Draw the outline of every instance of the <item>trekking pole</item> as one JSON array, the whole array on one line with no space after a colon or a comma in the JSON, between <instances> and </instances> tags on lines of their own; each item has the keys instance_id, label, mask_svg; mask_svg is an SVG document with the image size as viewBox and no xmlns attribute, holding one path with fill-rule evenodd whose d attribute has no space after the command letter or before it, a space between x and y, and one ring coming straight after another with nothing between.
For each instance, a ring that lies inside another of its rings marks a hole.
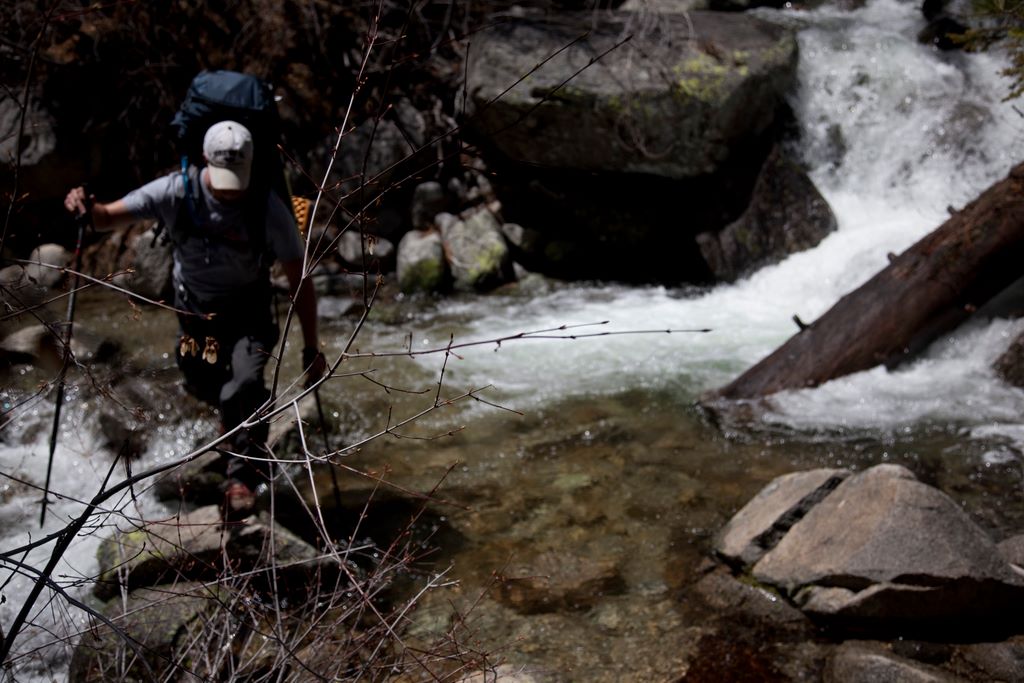
<instances>
[{"instance_id":1,"label":"trekking pole","mask_svg":"<svg viewBox=\"0 0 1024 683\"><path fill-rule=\"evenodd\" d=\"M71 344L78 283L78 272L81 268L81 255L83 238L86 226L91 224L91 211L88 207L85 212L78 215L75 219L78 228L74 259L74 270L69 294L63 344L63 360L58 379L58 383L53 424L49 444L49 455L41 509L40 526L44 526L46 516L54 456L57 442L61 411L65 392L65 379L71 356Z\"/></svg>"},{"instance_id":2,"label":"trekking pole","mask_svg":"<svg viewBox=\"0 0 1024 683\"><path fill-rule=\"evenodd\" d=\"M326 422L318 389L314 389L314 396L319 418L321 431L323 435L325 450L325 455L331 452L327 435L327 429ZM340 491L337 476L334 465L328 459L327 463L330 470L333 488L333 496L336 509L340 511L341 505Z\"/></svg>"}]
</instances>

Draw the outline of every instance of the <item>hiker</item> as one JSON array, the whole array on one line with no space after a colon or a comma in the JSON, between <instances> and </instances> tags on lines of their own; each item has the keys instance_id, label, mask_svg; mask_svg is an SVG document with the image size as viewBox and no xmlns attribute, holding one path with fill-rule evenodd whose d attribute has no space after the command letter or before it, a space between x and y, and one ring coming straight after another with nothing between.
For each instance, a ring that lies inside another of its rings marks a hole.
<instances>
[{"instance_id":1,"label":"hiker","mask_svg":"<svg viewBox=\"0 0 1024 683\"><path fill-rule=\"evenodd\" d=\"M155 219L165 226L173 244L173 278L176 308L191 314L179 313L180 336L175 355L188 392L218 408L224 431L232 429L254 412L270 395L264 383L264 370L280 332L273 316L269 267L274 259L279 260L288 280L303 338L302 362L308 385L323 376L327 365L319 349L315 293L310 281L301 280L304 249L290 210L278 193L250 188L254 146L251 131L236 121L221 121L208 128L203 139L204 167L189 166L144 185L111 204L97 203L81 186L70 191L65 200L65 209L78 215L89 211L96 230L108 230L143 219ZM224 505L225 516L237 518L254 509L256 489L269 478L269 453L266 447L268 426L264 423L238 433L227 450L245 457L228 457ZM214 314L210 320L193 314Z\"/></svg>"}]
</instances>

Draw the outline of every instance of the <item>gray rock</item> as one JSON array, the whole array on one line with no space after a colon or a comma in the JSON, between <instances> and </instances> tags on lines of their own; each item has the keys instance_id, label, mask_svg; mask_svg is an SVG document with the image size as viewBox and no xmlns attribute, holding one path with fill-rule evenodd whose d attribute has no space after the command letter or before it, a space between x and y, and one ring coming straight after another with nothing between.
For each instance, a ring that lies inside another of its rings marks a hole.
<instances>
[{"instance_id":1,"label":"gray rock","mask_svg":"<svg viewBox=\"0 0 1024 683\"><path fill-rule=\"evenodd\" d=\"M633 32L638 17L630 12L560 14L558 21L510 20L479 34L473 41L468 78L476 129L509 158L552 168L650 174L678 180L713 173L747 140L769 130L780 114L785 96L794 79L797 54L795 38L791 31L748 15L693 12L686 15L667 14L647 31ZM628 35L632 39L617 46Z\"/></svg>"},{"instance_id":2,"label":"gray rock","mask_svg":"<svg viewBox=\"0 0 1024 683\"><path fill-rule=\"evenodd\" d=\"M539 231L530 229L514 223L506 223L501 226L502 232L508 243L523 253L533 255L537 254L543 249L544 243L543 237Z\"/></svg>"},{"instance_id":3,"label":"gray rock","mask_svg":"<svg viewBox=\"0 0 1024 683\"><path fill-rule=\"evenodd\" d=\"M779 542L786 532L816 504L832 491L851 473L847 470L827 469L792 473L776 478L735 515L720 533L715 544L716 552L731 563L747 566L753 565Z\"/></svg>"},{"instance_id":4,"label":"gray rock","mask_svg":"<svg viewBox=\"0 0 1024 683\"><path fill-rule=\"evenodd\" d=\"M465 291L478 291L492 288L512 279L512 264L510 254L501 231L501 224L487 208L481 208L462 220L444 224L441 231L444 249L456 288Z\"/></svg>"},{"instance_id":5,"label":"gray rock","mask_svg":"<svg viewBox=\"0 0 1024 683\"><path fill-rule=\"evenodd\" d=\"M0 304L5 312L19 311L43 302L48 296L48 288L29 279L24 267L20 265L11 265L0 270L0 285L2 289L0 293Z\"/></svg>"},{"instance_id":6,"label":"gray rock","mask_svg":"<svg viewBox=\"0 0 1024 683\"><path fill-rule=\"evenodd\" d=\"M1000 553L1006 561L1020 568L1024 572L1024 535L1019 535L1007 539L998 544L998 549Z\"/></svg>"},{"instance_id":7,"label":"gray rock","mask_svg":"<svg viewBox=\"0 0 1024 683\"><path fill-rule=\"evenodd\" d=\"M141 233L131 235L128 239L128 252L130 256L130 266L133 272L127 283L128 289L141 296L155 300L169 300L173 294L172 286L173 248L169 241L155 237L155 230L151 228Z\"/></svg>"},{"instance_id":8,"label":"gray rock","mask_svg":"<svg viewBox=\"0 0 1024 683\"><path fill-rule=\"evenodd\" d=\"M94 588L96 595L104 599L114 596L122 586L131 589L156 585L184 578L193 580L217 576L229 567L233 571L243 571L276 563L284 574L298 570L315 570L320 557L316 549L272 521L266 512L236 524L224 525L218 506L208 506L189 513L180 513L168 520L148 523L143 527L129 532L121 532L103 541L97 551L100 573Z\"/></svg>"},{"instance_id":9,"label":"gray rock","mask_svg":"<svg viewBox=\"0 0 1024 683\"><path fill-rule=\"evenodd\" d=\"M32 282L43 287L52 288L64 279L64 273L61 269L69 265L73 255L60 245L56 244L44 244L33 249L24 266L25 275Z\"/></svg>"},{"instance_id":10,"label":"gray rock","mask_svg":"<svg viewBox=\"0 0 1024 683\"><path fill-rule=\"evenodd\" d=\"M782 540L752 568L756 580L775 586L792 596L806 611L822 616L867 620L920 621L927 619L951 620L996 617L1024 607L1024 577L1011 568L985 533L945 494L916 480L909 470L896 465L879 465L845 480L789 530Z\"/></svg>"},{"instance_id":11,"label":"gray rock","mask_svg":"<svg viewBox=\"0 0 1024 683\"><path fill-rule=\"evenodd\" d=\"M749 206L741 217L717 233L703 233L697 236L698 244L711 272L719 280L730 281L751 270L781 259L787 255L813 247L837 227L836 219L829 206L802 168L788 158L776 147L764 163L753 192Z\"/></svg>"},{"instance_id":12,"label":"gray rock","mask_svg":"<svg viewBox=\"0 0 1024 683\"><path fill-rule=\"evenodd\" d=\"M157 680L198 681L197 677L190 675L187 667L174 664L183 662L179 650L192 646L191 635L199 630L221 601L231 601L230 590L222 586L190 583L155 589L139 589L131 592L125 601L113 598L101 612L134 642L129 642L106 624L99 623L82 636L73 653L68 675L70 683L103 683L107 681L142 682Z\"/></svg>"},{"instance_id":13,"label":"gray rock","mask_svg":"<svg viewBox=\"0 0 1024 683\"><path fill-rule=\"evenodd\" d=\"M8 363L29 363L52 369L59 368L63 361L64 349L63 337L66 328L64 323L57 323L50 327L39 325L32 325L13 332L0 342L0 359ZM102 336L80 323L75 322L70 346L73 356L82 361L102 362L110 359L117 351L117 343Z\"/></svg>"},{"instance_id":14,"label":"gray rock","mask_svg":"<svg viewBox=\"0 0 1024 683\"><path fill-rule=\"evenodd\" d=\"M343 138L339 152L339 168L332 176L333 181L339 183L341 188L350 191L358 187L356 179L364 177L373 184L369 187L385 186L391 177L393 171L400 162L415 152L415 147L404 137L400 128L395 122L388 120L377 121L368 119L351 131Z\"/></svg>"},{"instance_id":15,"label":"gray rock","mask_svg":"<svg viewBox=\"0 0 1024 683\"><path fill-rule=\"evenodd\" d=\"M435 231L421 231L413 230L404 235L398 245L397 262L397 275L400 287L403 292L427 292L438 291L444 287L447 275L447 267L441 235Z\"/></svg>"},{"instance_id":16,"label":"gray rock","mask_svg":"<svg viewBox=\"0 0 1024 683\"><path fill-rule=\"evenodd\" d=\"M0 160L5 164L13 165L18 159L17 143L21 140L20 159L21 165L27 167L37 165L56 150L57 144L54 119L41 105L37 97L29 97L28 112L24 127L22 127L20 103L10 96L0 96Z\"/></svg>"},{"instance_id":17,"label":"gray rock","mask_svg":"<svg viewBox=\"0 0 1024 683\"><path fill-rule=\"evenodd\" d=\"M1024 388L1024 332L1012 341L1008 348L996 361L993 366L996 374L1009 384L1017 387Z\"/></svg>"},{"instance_id":18,"label":"gray rock","mask_svg":"<svg viewBox=\"0 0 1024 683\"><path fill-rule=\"evenodd\" d=\"M961 654L966 661L984 673L988 680L1009 682L1014 681L1024 681L1024 637L1017 636L1004 642L990 643L977 643L961 646L960 650Z\"/></svg>"},{"instance_id":19,"label":"gray rock","mask_svg":"<svg viewBox=\"0 0 1024 683\"><path fill-rule=\"evenodd\" d=\"M784 628L792 630L800 630L810 627L810 622L804 614L779 595L764 589L744 583L731 576L728 571L720 568L709 573L696 584L695 589L705 602L718 613L741 616L745 621L764 624L776 630Z\"/></svg>"},{"instance_id":20,"label":"gray rock","mask_svg":"<svg viewBox=\"0 0 1024 683\"><path fill-rule=\"evenodd\" d=\"M365 267L367 271L372 272L379 268L381 272L389 272L394 269L396 252L394 244L385 238L369 234L360 235L357 230L349 229L342 234L338 241L338 253L342 260L351 267L360 270L364 270L364 253L365 255Z\"/></svg>"},{"instance_id":21,"label":"gray rock","mask_svg":"<svg viewBox=\"0 0 1024 683\"><path fill-rule=\"evenodd\" d=\"M58 144L57 132L61 123L47 108L54 104L46 98L41 90L37 88L30 95L23 130L21 124L22 109L19 101L9 95L10 90L0 90L0 163L6 168L13 168L18 154L17 144L21 141L19 179L19 191L31 202L62 198L69 188L81 182L82 178L90 175L81 152L72 152L72 146ZM33 220L34 217L24 215L32 212L23 212L24 220ZM21 94L20 87L16 95L20 99ZM97 175L94 169L91 173Z\"/></svg>"},{"instance_id":22,"label":"gray rock","mask_svg":"<svg viewBox=\"0 0 1024 683\"><path fill-rule=\"evenodd\" d=\"M887 683L951 683L958 679L942 670L898 657L879 647L855 644L843 644L832 657L827 667L824 678L825 683L852 683L856 682Z\"/></svg>"}]
</instances>

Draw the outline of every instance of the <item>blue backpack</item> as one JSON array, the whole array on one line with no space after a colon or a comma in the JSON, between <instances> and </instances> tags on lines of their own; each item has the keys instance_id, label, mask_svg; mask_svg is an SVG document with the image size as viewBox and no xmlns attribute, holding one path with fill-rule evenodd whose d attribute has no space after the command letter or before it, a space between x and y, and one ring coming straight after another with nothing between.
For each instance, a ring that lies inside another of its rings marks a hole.
<instances>
[{"instance_id":1,"label":"blue backpack","mask_svg":"<svg viewBox=\"0 0 1024 683\"><path fill-rule=\"evenodd\" d=\"M197 188L189 168L203 165L202 142L208 128L219 121L234 120L246 126L251 132L254 143L254 156L247 203L254 219L246 222L261 225L257 219L265 210L268 193L272 190L280 195L286 206L290 206L291 198L278 148L281 137L280 121L271 85L259 78L248 74L221 70L200 72L192 81L183 102L171 122L181 159L181 170L186 192L185 204L192 217L180 216L171 232L172 242L186 239L196 227L194 204ZM256 230L251 237L255 246L265 242L262 230Z\"/></svg>"}]
</instances>

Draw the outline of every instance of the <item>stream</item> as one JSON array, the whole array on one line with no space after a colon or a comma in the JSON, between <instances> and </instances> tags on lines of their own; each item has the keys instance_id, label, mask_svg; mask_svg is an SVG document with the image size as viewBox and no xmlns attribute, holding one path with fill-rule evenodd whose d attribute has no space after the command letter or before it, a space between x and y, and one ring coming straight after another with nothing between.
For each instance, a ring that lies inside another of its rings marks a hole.
<instances>
[{"instance_id":1,"label":"stream","mask_svg":"<svg viewBox=\"0 0 1024 683\"><path fill-rule=\"evenodd\" d=\"M688 680L798 679L820 666L821 652L805 634L763 633L756 625L722 618L693 588L705 569L714 533L759 489L779 474L814 467L864 468L880 462L900 463L953 497L997 540L1024 531L1024 392L999 382L990 365L1024 327L1024 319L978 317L932 344L920 358L892 371L876 368L805 391L788 392L729 416L708 415L695 406L699 393L726 383L795 333L794 314L809 322L888 263L887 254L900 252L945 221L948 206L960 207L1010 170L1024 135L1024 119L1002 98L1007 88L1000 53L940 53L915 41L923 22L917 3L876 0L857 10L763 11L762 16L799 27L799 86L791 100L800 131L795 146L837 217L840 228L818 246L734 283L707 290L527 280L489 295L391 301L376 308L354 345L363 352L439 352L351 359L322 392L334 448L361 440L444 399L472 393L344 456L352 468L383 470L400 486L425 491L444 480L424 522L438 547L423 571L445 572L458 586L425 594L408 627L410 641L428 642L448 629L457 612L475 646L542 681L672 680L689 670ZM5 550L59 527L99 485L110 466L110 448L94 415L98 398L82 372L73 377L59 436L53 489L66 497L51 504L46 528L38 530L39 493L18 480L40 485L45 476L53 398L31 398L47 369L21 366L12 386L0 390L5 410L17 405L0 432L0 468L15 479L0 480L0 533ZM214 433L214 416L183 396L171 353L175 322L168 313L144 308L140 315L115 295L84 295L79 320L122 343L117 367L95 372L118 387L148 396L147 445L136 470L175 457ZM84 616L57 600L41 602L19 646L19 680L63 680L69 648L47 644L87 627ZM84 593L107 520L102 514L63 560L55 575L73 592ZM354 328L347 296L327 296L321 299L322 336L335 358ZM3 584L0 624L9 627L30 580L17 574ZM128 514L144 518L167 513L144 489L118 502ZM341 489L356 508L370 498L364 480L344 479ZM379 514L408 516L409 510L380 501ZM46 555L37 549L25 561L40 567ZM445 355L447 345L478 342Z\"/></svg>"}]
</instances>

